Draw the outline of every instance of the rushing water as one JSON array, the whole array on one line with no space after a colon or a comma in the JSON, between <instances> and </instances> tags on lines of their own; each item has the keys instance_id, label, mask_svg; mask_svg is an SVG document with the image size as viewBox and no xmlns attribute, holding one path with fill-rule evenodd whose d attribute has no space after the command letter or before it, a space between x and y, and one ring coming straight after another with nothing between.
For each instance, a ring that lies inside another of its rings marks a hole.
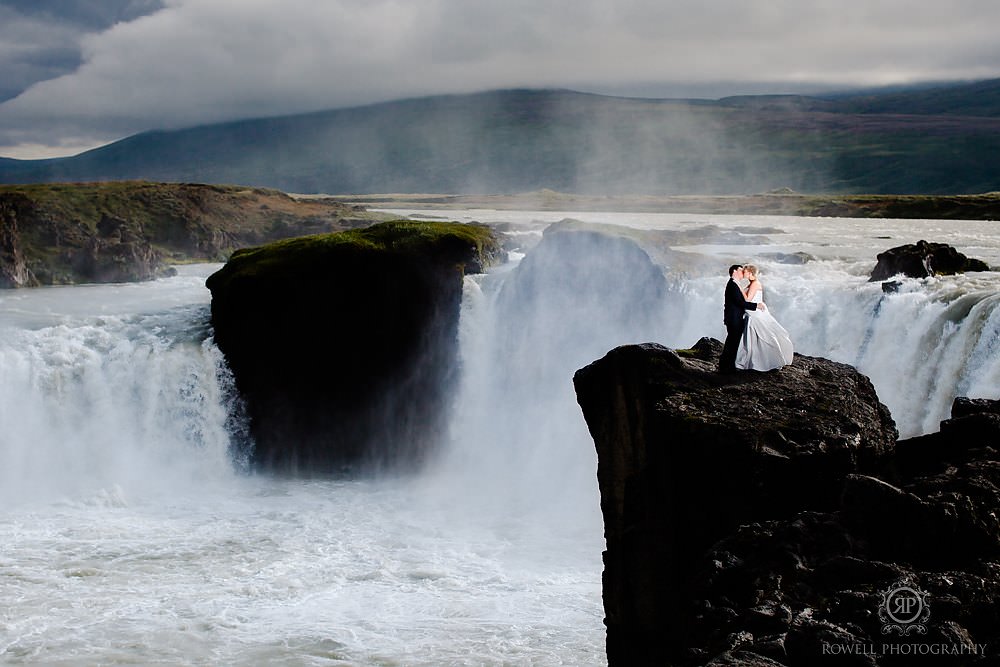
<instances>
[{"instance_id":1,"label":"rushing water","mask_svg":"<svg viewBox=\"0 0 1000 667\"><path fill-rule=\"evenodd\" d=\"M879 250L923 238L951 243L967 254L1000 266L1000 245L989 223L468 211L437 213L452 218L512 222L530 241L546 223L566 217L644 228L692 229L715 225L724 241L676 248L698 254L683 270L667 267L661 281L639 271L632 256L584 246L534 262L531 255L466 282L460 330L464 383L454 407L451 437L435 465L416 477L343 481L276 479L247 473L241 461L242 421L221 356L211 341L204 279L214 267L187 267L175 278L140 284L0 292L0 664L337 665L599 665L605 663L600 583L603 542L594 450L573 395L571 373L617 344L647 340L686 347L704 335L722 338L721 303L726 267L735 260L758 263L772 311L791 333L799 351L855 364L870 376L905 436L936 429L955 395L1000 396L1000 287L995 273L906 281L890 296L865 280ZM816 259L800 266L767 258L775 252L807 252Z\"/></svg>"},{"instance_id":2,"label":"rushing water","mask_svg":"<svg viewBox=\"0 0 1000 667\"><path fill-rule=\"evenodd\" d=\"M439 211L418 213L473 221L513 223L524 235L538 235L545 225L565 218L644 229L707 230L720 241L673 247L694 256L680 271L665 266L668 284L677 297L660 331L643 338L674 347L688 347L703 336L726 337L721 320L722 293L730 263L754 263L760 267L767 305L792 336L797 352L831 359L856 366L871 378L882 401L891 409L902 438L938 430L939 421L948 417L955 396L1000 398L1000 275L996 271L923 279L902 279L898 293L884 295L880 283L867 282L879 251L920 240L949 243L967 255L1000 268L1000 238L995 221L888 220L762 216L545 212L476 210L460 212ZM804 253L813 259L803 264L789 264L772 257L776 254ZM591 328L601 331L602 322L597 318ZM633 336L623 336L618 343L632 342Z\"/></svg>"}]
</instances>

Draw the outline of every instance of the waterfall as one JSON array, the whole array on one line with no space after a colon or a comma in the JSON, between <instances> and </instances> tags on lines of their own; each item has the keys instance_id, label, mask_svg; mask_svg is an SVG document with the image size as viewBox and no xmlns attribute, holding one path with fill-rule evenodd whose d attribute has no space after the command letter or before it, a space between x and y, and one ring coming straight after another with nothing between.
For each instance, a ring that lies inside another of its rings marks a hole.
<instances>
[{"instance_id":1,"label":"waterfall","mask_svg":"<svg viewBox=\"0 0 1000 667\"><path fill-rule=\"evenodd\" d=\"M587 233L573 232L548 235L527 257L486 275L466 277L460 324L460 352L463 371L462 387L454 406L450 448L433 476L435 486L475 507L475 511L531 518L527 523L544 531L583 531L600 537L599 499L596 481L596 452L576 400L572 379L574 372L619 345L655 340L675 321L684 320L680 298L670 290L667 280L646 254L631 242Z\"/></svg>"},{"instance_id":2,"label":"waterfall","mask_svg":"<svg viewBox=\"0 0 1000 667\"><path fill-rule=\"evenodd\" d=\"M150 294L175 284L172 279L131 287L79 287L0 293L0 523L4 580L0 596L0 659L42 664L187 663L246 665L316 662L347 664L602 664L604 636L600 592L602 538L593 452L565 377L558 421L571 414L578 437L551 451L541 437L504 446L533 429L534 416L513 430L510 415L526 401L503 396L503 382L518 381L524 365L508 370L491 347L514 337L502 321L521 321L516 300L501 308L499 294L514 271L466 279L461 324L467 393L455 399L479 411L463 411L466 430L449 464L416 476L339 479L234 474L230 453L234 410L220 356L209 336L204 276L176 299L195 305L179 308ZM118 307L116 291L134 289L143 296Z\"/></svg>"},{"instance_id":3,"label":"waterfall","mask_svg":"<svg viewBox=\"0 0 1000 667\"><path fill-rule=\"evenodd\" d=\"M902 438L937 431L941 420L949 418L951 405L956 396L996 398L1000 380L1000 298L991 273L902 280L898 292L885 294L878 283L870 283L839 262L817 262L806 267L761 263L765 300L773 315L789 330L798 353L824 357L854 366L871 378L881 400L889 407ZM694 278L684 288L692 318L682 339L672 338L670 345L691 345L695 330L722 339L725 335L720 320L722 294L725 275Z\"/></svg>"},{"instance_id":4,"label":"waterfall","mask_svg":"<svg viewBox=\"0 0 1000 667\"><path fill-rule=\"evenodd\" d=\"M167 280L147 285L61 288L5 294L0 357L0 502L59 497L115 496L191 487L229 478L233 471L233 442L244 442L228 371L210 338L203 275L188 276L189 288ZM549 235L525 256L488 274L466 277L460 327L463 385L454 402L449 446L427 478L443 488L502 512L547 509L555 521L581 519L577 506L594 507L596 459L572 389L572 373L619 345L649 341L686 348L703 336L724 337L721 306L727 261L706 257L702 267L658 267L632 242L581 232ZM882 401L890 408L903 438L936 430L957 395L996 398L1000 381L1000 298L991 273L903 281L898 292L886 294L850 261L822 260L789 265L759 260L770 310L791 333L798 352L852 364L872 379Z\"/></svg>"},{"instance_id":5,"label":"waterfall","mask_svg":"<svg viewBox=\"0 0 1000 667\"><path fill-rule=\"evenodd\" d=\"M222 357L207 335L207 308L190 306L148 316L115 316L68 320L64 323L36 328L5 328L0 341L0 503L59 499L122 503L135 494L174 493L227 479L233 472L230 432L233 426L232 395Z\"/></svg>"},{"instance_id":6,"label":"waterfall","mask_svg":"<svg viewBox=\"0 0 1000 667\"><path fill-rule=\"evenodd\" d=\"M831 230L804 251L834 254L798 266L758 260L769 308L792 335L798 352L853 364L870 377L905 435L936 430L956 394L997 398L1000 391L1000 300L995 273L904 281L893 295L866 281L871 244L867 221L859 224L857 253L822 244L843 239L847 221L809 222L807 230L777 246L680 248L698 260L683 266L657 266L636 244L587 233L549 234L526 254L484 275L466 276L459 328L461 387L454 397L448 441L426 472L406 479L302 479L234 474L233 443L243 442L242 420L221 355L210 339L206 268L142 285L88 286L0 292L0 543L4 544L5 585L0 587L0 659L56 664L134 662L422 664L602 664L604 637L600 571L603 541L594 445L575 399L572 374L617 346L648 341L687 348L704 335L723 339L722 300L728 264L774 250L795 251L825 228Z\"/></svg>"},{"instance_id":7,"label":"waterfall","mask_svg":"<svg viewBox=\"0 0 1000 667\"><path fill-rule=\"evenodd\" d=\"M678 348L691 346L702 336L726 337L721 318L726 262L713 274L674 271L668 266L654 276L648 257L626 253L620 244L583 235L571 242L551 243L548 238L522 260L490 274L466 278L460 333L464 378L452 425L452 445L444 464L459 483L464 503L479 498L499 512L548 513L550 529L595 519L580 507L596 508L596 458L570 382L575 371L621 344L651 341ZM898 292L887 294L858 271L855 262L815 261L802 266L760 261L769 309L792 334L797 352L853 365L871 378L882 401L890 408L902 438L938 430L956 395L996 398L1000 380L1000 298L989 274L903 280Z\"/></svg>"}]
</instances>

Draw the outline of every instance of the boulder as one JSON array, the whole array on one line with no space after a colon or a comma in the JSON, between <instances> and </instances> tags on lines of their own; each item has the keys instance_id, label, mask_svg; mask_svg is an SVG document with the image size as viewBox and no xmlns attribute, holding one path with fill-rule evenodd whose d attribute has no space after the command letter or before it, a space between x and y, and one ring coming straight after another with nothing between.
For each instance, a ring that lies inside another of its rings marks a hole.
<instances>
[{"instance_id":1,"label":"boulder","mask_svg":"<svg viewBox=\"0 0 1000 667\"><path fill-rule=\"evenodd\" d=\"M885 281L881 283L882 292L888 294L897 293L902 285L901 281L893 280L891 281Z\"/></svg>"},{"instance_id":2,"label":"boulder","mask_svg":"<svg viewBox=\"0 0 1000 667\"><path fill-rule=\"evenodd\" d=\"M781 264L796 265L802 265L815 260L815 256L801 251L789 253L778 252L768 253L760 253L760 257L774 261Z\"/></svg>"},{"instance_id":3,"label":"boulder","mask_svg":"<svg viewBox=\"0 0 1000 667\"><path fill-rule=\"evenodd\" d=\"M225 355L246 408L254 445L251 458L258 466L285 471L326 474L362 468L420 464L441 439L444 412L457 372L457 330L464 272L479 272L499 258L499 242L487 228L456 223L395 221L357 230L292 239L234 253L229 262L206 282L212 293L212 320L216 342Z\"/></svg>"},{"instance_id":4,"label":"boulder","mask_svg":"<svg viewBox=\"0 0 1000 667\"><path fill-rule=\"evenodd\" d=\"M914 244L909 244L892 248L877 255L877 264L870 275L869 282L885 281L897 275L903 275L915 278L923 278L934 275L949 275L973 271L988 271L990 267L980 260L969 258L951 246L941 243L931 243L921 240Z\"/></svg>"},{"instance_id":5,"label":"boulder","mask_svg":"<svg viewBox=\"0 0 1000 667\"><path fill-rule=\"evenodd\" d=\"M826 665L987 664L1000 640L1000 426L996 401L959 399L940 432L897 442L894 424L866 378L849 366L796 354L793 364L772 372L722 375L713 372L722 344L705 338L690 350L673 350L654 344L620 347L575 374L577 396L598 452L598 475L607 544L603 582L609 665ZM917 591L932 613L899 628L885 612L888 597L899 591ZM943 657L942 650L963 652L956 658Z\"/></svg>"},{"instance_id":6,"label":"boulder","mask_svg":"<svg viewBox=\"0 0 1000 667\"><path fill-rule=\"evenodd\" d=\"M802 510L833 511L839 504L843 480L849 475L875 469L892 452L897 432L887 409L878 400L870 381L850 366L797 354L793 363L777 371L729 376L716 373L721 342L704 338L690 350L673 350L654 344L623 346L577 372L574 378L578 399L598 451L598 477L607 543L604 578L608 655L610 664L644 664L662 656L667 646L679 654L689 627L692 575L711 545L747 522L790 517Z\"/></svg>"},{"instance_id":7,"label":"boulder","mask_svg":"<svg viewBox=\"0 0 1000 667\"><path fill-rule=\"evenodd\" d=\"M967 397L957 397L953 402L951 413L951 418L958 418L975 414L993 414L1000 415L1000 400L983 399L981 398L975 399Z\"/></svg>"}]
</instances>

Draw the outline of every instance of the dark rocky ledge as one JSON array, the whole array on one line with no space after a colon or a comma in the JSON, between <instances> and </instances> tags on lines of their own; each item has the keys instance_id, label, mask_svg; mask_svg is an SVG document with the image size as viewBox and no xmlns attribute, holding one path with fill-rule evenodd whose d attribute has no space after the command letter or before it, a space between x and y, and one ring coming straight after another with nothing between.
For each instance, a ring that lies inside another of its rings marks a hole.
<instances>
[{"instance_id":1,"label":"dark rocky ledge","mask_svg":"<svg viewBox=\"0 0 1000 667\"><path fill-rule=\"evenodd\" d=\"M604 588L609 665L826 665L994 664L1000 644L1000 468L1000 402L959 400L939 433L897 442L895 426L868 379L849 366L796 354L793 364L777 371L723 376L714 372L722 343L704 338L691 350L671 350L655 344L620 347L575 374L576 393L599 454L598 474L606 539ZM933 613L922 636L887 636L878 612L885 593L901 581L925 593ZM962 656L951 658L941 653L940 647L966 647ZM938 652L919 657L917 643Z\"/></svg>"},{"instance_id":2,"label":"dark rocky ledge","mask_svg":"<svg viewBox=\"0 0 1000 667\"><path fill-rule=\"evenodd\" d=\"M923 278L935 275L950 275L973 271L987 271L991 268L983 261L970 258L951 246L943 243L931 243L921 240L914 244L909 244L892 248L877 255L877 264L870 275L869 282L885 281L899 274L914 278Z\"/></svg>"},{"instance_id":3,"label":"dark rocky ledge","mask_svg":"<svg viewBox=\"0 0 1000 667\"><path fill-rule=\"evenodd\" d=\"M453 389L457 366L457 330L464 272L479 272L499 258L499 243L488 228L456 223L395 221L346 232L297 238L234 253L228 264L206 281L212 293L212 319L216 342L225 355L245 403L254 442L253 459L261 467L307 473L332 473L367 466L418 465L440 439L445 406Z\"/></svg>"}]
</instances>

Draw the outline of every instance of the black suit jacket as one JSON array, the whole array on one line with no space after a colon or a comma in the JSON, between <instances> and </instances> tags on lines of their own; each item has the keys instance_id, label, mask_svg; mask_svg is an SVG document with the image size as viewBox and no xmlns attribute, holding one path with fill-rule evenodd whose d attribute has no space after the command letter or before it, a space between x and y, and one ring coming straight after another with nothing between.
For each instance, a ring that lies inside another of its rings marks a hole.
<instances>
[{"instance_id":1,"label":"black suit jacket","mask_svg":"<svg viewBox=\"0 0 1000 667\"><path fill-rule=\"evenodd\" d=\"M724 317L724 324L728 327L742 327L745 310L757 310L757 303L750 302L745 299L739 286L731 277L726 286L725 294Z\"/></svg>"}]
</instances>

